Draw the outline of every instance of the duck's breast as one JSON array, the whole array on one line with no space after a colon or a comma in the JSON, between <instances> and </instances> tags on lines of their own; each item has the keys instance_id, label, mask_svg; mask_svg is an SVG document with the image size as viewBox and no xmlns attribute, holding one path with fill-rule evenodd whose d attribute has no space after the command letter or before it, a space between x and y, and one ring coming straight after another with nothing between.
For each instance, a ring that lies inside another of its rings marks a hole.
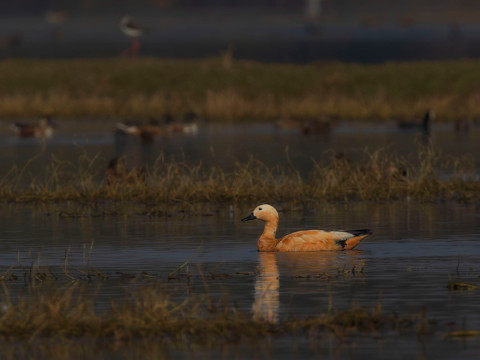
<instances>
[{"instance_id":1,"label":"duck's breast","mask_svg":"<svg viewBox=\"0 0 480 360\"><path fill-rule=\"evenodd\" d=\"M276 251L309 251L332 250L344 250L341 241L352 237L352 235L345 232L341 232L317 230L307 230L305 231L300 231L289 234L282 238L276 247Z\"/></svg>"}]
</instances>

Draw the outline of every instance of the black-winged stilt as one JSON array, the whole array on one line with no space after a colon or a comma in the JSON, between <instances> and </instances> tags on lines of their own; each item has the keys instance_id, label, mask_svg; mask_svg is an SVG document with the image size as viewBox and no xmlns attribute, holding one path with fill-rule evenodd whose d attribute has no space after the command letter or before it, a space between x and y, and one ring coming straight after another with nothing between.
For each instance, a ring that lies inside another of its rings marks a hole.
<instances>
[{"instance_id":1,"label":"black-winged stilt","mask_svg":"<svg viewBox=\"0 0 480 360\"><path fill-rule=\"evenodd\" d=\"M131 45L126 49L122 53L122 55L127 56L136 57L140 48L140 44L137 38L143 35L149 28L135 24L129 16L123 16L120 20L119 25L122 32L131 39Z\"/></svg>"}]
</instances>

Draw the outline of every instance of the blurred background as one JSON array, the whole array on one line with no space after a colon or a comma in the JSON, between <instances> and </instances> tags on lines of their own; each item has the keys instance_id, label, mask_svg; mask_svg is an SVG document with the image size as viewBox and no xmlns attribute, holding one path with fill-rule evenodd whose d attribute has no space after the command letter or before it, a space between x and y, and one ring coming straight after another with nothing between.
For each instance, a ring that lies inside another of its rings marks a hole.
<instances>
[{"instance_id":1,"label":"blurred background","mask_svg":"<svg viewBox=\"0 0 480 360\"><path fill-rule=\"evenodd\" d=\"M216 56L230 50L235 58L272 62L306 63L321 60L334 60L370 63L403 60L475 58L480 56L480 2L472 0L449 1L445 0L411 0L397 1L375 0L119 0L14 0L0 2L0 58L21 57L47 58L116 57L131 41L119 29L119 19L127 14L137 23L150 29L140 39L142 56L154 56L174 58L199 58Z\"/></svg>"}]
</instances>

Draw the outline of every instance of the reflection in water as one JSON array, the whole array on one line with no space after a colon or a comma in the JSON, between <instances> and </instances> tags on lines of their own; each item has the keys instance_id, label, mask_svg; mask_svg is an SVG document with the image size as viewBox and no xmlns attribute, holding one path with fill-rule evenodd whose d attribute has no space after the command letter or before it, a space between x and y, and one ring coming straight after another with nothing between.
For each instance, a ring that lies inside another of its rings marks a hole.
<instances>
[{"instance_id":1,"label":"reflection in water","mask_svg":"<svg viewBox=\"0 0 480 360\"><path fill-rule=\"evenodd\" d=\"M336 277L343 277L362 272L365 265L365 257L364 252L357 250L351 250L342 252L327 251L315 252L260 252L258 260L259 275L257 276L254 287L255 291L255 298L252 308L254 318L264 320L275 323L279 321L280 305L280 274L277 262L281 265L282 273L290 277L303 279L308 278L315 279L311 281L334 281ZM317 286L314 291L319 291Z\"/></svg>"},{"instance_id":2,"label":"reflection in water","mask_svg":"<svg viewBox=\"0 0 480 360\"><path fill-rule=\"evenodd\" d=\"M272 252L263 252L259 254L259 267L260 273L257 277L255 283L255 299L252 307L254 318L257 319L266 320L274 323L278 322L280 304L279 295L279 273L276 260L276 253Z\"/></svg>"},{"instance_id":3,"label":"reflection in water","mask_svg":"<svg viewBox=\"0 0 480 360\"><path fill-rule=\"evenodd\" d=\"M317 278L328 278L348 270L355 272L364 267L365 261L364 252L360 250L349 250L340 252L336 251L299 252L284 252L279 254L278 260L283 270L288 271L288 275L293 277L304 278L312 277Z\"/></svg>"}]
</instances>

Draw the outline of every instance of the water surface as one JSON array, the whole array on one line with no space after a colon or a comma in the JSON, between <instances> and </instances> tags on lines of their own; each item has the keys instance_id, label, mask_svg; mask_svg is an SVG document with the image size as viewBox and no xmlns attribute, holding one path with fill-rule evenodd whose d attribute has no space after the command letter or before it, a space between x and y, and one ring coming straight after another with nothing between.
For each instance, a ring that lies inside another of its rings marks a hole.
<instances>
[{"instance_id":1,"label":"water surface","mask_svg":"<svg viewBox=\"0 0 480 360\"><path fill-rule=\"evenodd\" d=\"M13 264L49 266L53 272L60 273L68 248L70 269L73 275L77 269L94 268L100 270L109 279L90 283L99 291L98 300L100 308L108 308L108 300L135 290L123 276L147 272L173 293L176 299L208 293L214 297L227 295L240 309L255 316L277 321L293 316L307 316L329 311L350 309L354 304L370 308L380 303L384 312L403 314L426 312L428 318L434 321L429 332L421 342L414 336L384 338L383 342L369 338L364 345L355 340L356 354L361 356L379 352L392 355L406 344L410 348L406 353L417 356L423 353L442 358L451 347L467 358L475 351L480 351L480 344L475 339L462 345L444 340L441 335L451 330L480 328L480 291L452 291L447 288L450 280L480 285L480 219L478 205L393 203L377 204L363 202L344 205L328 205L315 212L295 212L281 213L279 236L298 229L320 228L333 229L368 227L375 233L352 251L307 253L260 253L256 251L256 241L262 229L261 222L242 223L238 220L251 209L237 209L233 213L228 209L215 217L155 218L141 216L125 219L116 217L98 218L63 219L51 216L41 209L22 206L2 206L0 260L2 272ZM23 281L13 281L7 285L13 291L20 293L26 290ZM323 338L319 349L321 353L339 345L334 339L329 346ZM350 343L333 358L351 358ZM167 277L187 261L188 265L178 270L173 279ZM294 347L286 346L290 355L296 351ZM273 342L274 354L280 344ZM190 278L181 277L187 273L191 274ZM311 353L303 349L301 353Z\"/></svg>"},{"instance_id":2,"label":"water surface","mask_svg":"<svg viewBox=\"0 0 480 360\"><path fill-rule=\"evenodd\" d=\"M0 206L0 273L14 265L19 279L5 282L12 296L28 293L24 272L19 269L46 268L62 277L67 257L70 274L78 275L87 269L96 269L107 277L84 283L98 292L97 308L107 309L111 300L136 291L136 277L172 293L176 300L207 293L214 297L225 296L241 310L254 316L279 321L292 317L303 317L360 306L370 308L381 304L383 311L400 315L425 313L430 322L428 331L420 337L415 334L378 334L374 336L355 336L342 342L333 335L324 334L315 343L303 337L274 339L250 346L229 345L222 349L192 351L142 345L141 341L121 350L103 346L92 348L82 343L77 344L83 353L100 358L127 358L131 355L183 358L243 358L256 356L285 359L295 356L310 357L319 356L342 359L375 358L451 358L476 359L480 351L478 338L461 342L445 340L442 335L449 331L463 329L480 329L480 291L452 291L447 288L450 281L458 281L480 286L480 213L478 204L433 203L428 204L403 201L388 203L355 202L344 204L318 204L315 211L298 210L281 213L279 236L300 229L342 229L371 228L374 234L352 251L307 253L260 253L256 251L256 241L262 230L261 222L239 222L254 208L222 208L215 216L167 217L131 216L126 218L118 216L65 218L53 215L55 205L35 206L4 204ZM196 136L174 136L161 138L150 144L142 144L140 140L114 136L114 122L102 122L93 129L91 120L61 124L55 137L44 143L34 140L16 139L6 132L0 135L0 169L4 174L12 165L23 166L28 163L29 172L40 175L53 156L60 160L75 163L80 155L99 156L98 175L112 157L124 154L131 165L151 164L161 155L194 164L215 165L229 171L236 161L244 162L253 157L269 165L292 166L307 175L315 162L330 158L334 153L343 153L354 161L361 159L364 152L383 149L386 153L413 158L425 138L420 134L399 132L394 126L373 124L356 127L341 124L328 136L303 136L291 131L279 131L264 123L226 126L204 125ZM475 128L467 134L455 134L448 125L435 125L429 140L435 150L447 156L468 156L473 159L478 175L480 167L480 131Z\"/></svg>"},{"instance_id":3,"label":"water surface","mask_svg":"<svg viewBox=\"0 0 480 360\"><path fill-rule=\"evenodd\" d=\"M468 133L456 133L451 124L435 124L429 136L413 131L399 131L394 124L373 124L353 125L349 123L340 124L334 128L331 134L325 135L304 136L293 130L278 130L272 124L262 123L249 123L237 125L225 125L201 123L199 131L196 135L173 134L158 138L150 143L144 143L138 138L115 134L115 122L111 120L58 120L59 126L54 137L44 142L33 139L17 139L7 132L0 133L0 171L8 171L13 165L22 166L28 163L28 170L34 173L40 172L52 162L52 155L58 160L72 163L78 161L79 157L98 158L96 170L100 175L114 156L126 155L129 167L153 166L160 156L178 161L184 161L191 165L216 166L230 172L237 162L243 163L251 159L258 160L268 166L288 166L304 175L311 172L315 163L329 160L334 156L340 154L352 161L357 161L376 151L381 151L385 154L399 156L414 161L418 158L418 153L428 145L441 157L472 159L476 173L480 175L480 127L473 127Z\"/></svg>"}]
</instances>

